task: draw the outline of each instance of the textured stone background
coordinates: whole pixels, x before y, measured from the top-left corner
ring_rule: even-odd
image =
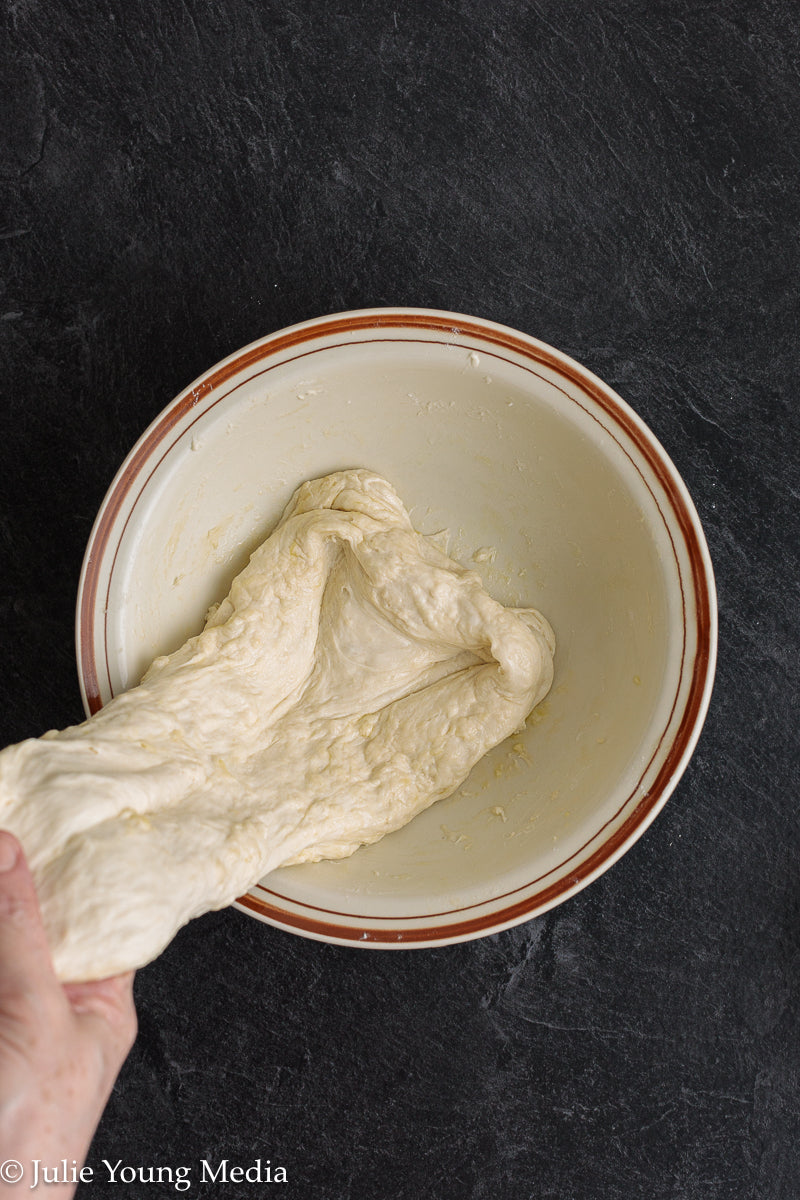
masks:
[[[482,942],[419,953],[366,953],[301,941],[228,910],[196,921],[136,980],[141,1033],[111,1100],[89,1159],[177,1165],[212,1156],[248,1165],[257,1155],[288,1167],[287,1194],[307,1200],[639,1200],[797,1200],[800,1190],[798,1055],[798,450],[798,168],[800,164],[800,16],[793,0],[615,0],[583,5],[554,0],[431,0],[390,5],[372,0],[2,0],[0,87],[0,609],[3,619],[0,738],[4,743],[82,718],[71,637],[80,560],[95,512],[120,461],[149,420],[197,374],[244,343],[299,319],[359,306],[403,303],[473,312],[530,332],[572,354],[615,386],[655,430],[685,478],[705,525],[719,584],[722,643],[715,696],[699,749],[675,795],[646,837],[602,880],[544,918]],[[80,1200],[173,1195],[168,1188],[125,1189],[97,1182],[80,1189]],[[193,1187],[190,1196],[243,1197],[272,1193],[247,1185]]]

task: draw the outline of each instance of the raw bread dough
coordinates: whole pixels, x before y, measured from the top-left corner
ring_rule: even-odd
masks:
[[[155,661],[138,687],[116,698],[84,724],[9,747],[0,754],[0,824],[20,837],[31,864],[57,971],[62,980],[98,978],[147,963],[191,917],[227,905],[267,873],[282,865],[345,856],[403,825],[432,802],[453,792],[484,753],[518,728],[552,683],[553,634],[545,620],[533,610],[506,610],[486,593],[477,574],[457,564],[415,529],[391,485],[371,472],[356,469],[318,479],[299,487],[274,532],[257,551],[200,633],[172,655]]]

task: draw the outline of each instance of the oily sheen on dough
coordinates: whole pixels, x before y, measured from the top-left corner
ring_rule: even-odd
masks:
[[[485,752],[517,729],[552,683],[553,634],[547,622],[533,610],[507,610],[488,595],[477,574],[456,563],[416,530],[392,486],[372,472],[354,469],[311,481],[298,489],[269,539],[256,551],[204,628],[175,653],[155,661],[138,687],[117,697],[84,724],[19,743],[0,752],[0,824],[20,837],[31,864],[57,972],[64,981],[99,978],[145,964],[159,954],[183,923],[206,911],[227,905],[275,867],[347,855],[406,823],[425,807],[454,791]]]

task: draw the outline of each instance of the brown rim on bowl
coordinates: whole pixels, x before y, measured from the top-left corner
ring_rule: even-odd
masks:
[[[579,364],[534,339],[488,321],[430,310],[390,309],[332,315],[281,331],[236,353],[176,398],[150,426],[124,463],[107,494],[91,536],[82,575],[76,633],[81,681],[87,710],[94,714],[102,705],[99,671],[95,651],[99,571],[114,525],[126,503],[131,504],[122,531],[148,481],[173,444],[169,435],[205,396],[249,368],[273,358],[273,367],[315,352],[301,349],[315,339],[343,334],[343,345],[356,345],[358,331],[373,332],[365,341],[398,340],[452,343],[452,336],[480,338],[482,343],[510,351],[569,380],[603,409],[631,440],[662,487],[681,532],[690,566],[697,636],[689,689],[680,723],[657,776],[622,823],[582,861],[579,857],[628,806],[661,747],[660,743],[637,784],[613,817],[579,849],[547,873],[551,875],[578,859],[568,873],[548,884],[544,875],[491,900],[439,913],[407,918],[376,918],[318,908],[264,887],[239,898],[236,904],[273,924],[318,939],[363,946],[394,948],[465,940],[508,927],[542,913],[582,887],[614,861],[647,827],[676,785],[698,737],[710,696],[716,652],[716,607],[712,571],[699,522],[677,473],[653,435],[614,392]],[[440,337],[380,338],[374,332],[400,330]],[[102,637],[107,688],[111,691],[106,627]],[[684,655],[670,722],[688,669]],[[468,916],[469,910],[508,900],[504,907]],[[107,602],[121,537],[114,551],[106,592]],[[245,382],[273,368],[268,365],[224,393],[215,403]],[[455,919],[447,924],[417,924],[452,915]],[[683,578],[679,570],[684,612],[686,608]],[[518,899],[511,898],[540,885],[537,890]],[[302,908],[302,914],[285,908],[286,903]],[[360,925],[339,923],[335,918],[343,917]],[[284,352],[297,351],[287,359]]]

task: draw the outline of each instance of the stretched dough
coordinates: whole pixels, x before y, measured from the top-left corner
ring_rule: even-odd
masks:
[[[484,753],[518,728],[552,683],[553,634],[545,620],[533,610],[506,610],[486,593],[477,575],[457,564],[414,529],[403,505],[388,482],[364,469],[319,478],[298,488],[271,537],[256,551],[204,628],[173,655],[156,659],[139,686],[117,697],[86,723],[8,747],[0,755],[0,824],[19,836],[31,863],[57,972],[65,981],[98,978],[143,965],[158,955],[184,922],[206,911],[226,906],[267,873],[283,865],[345,856],[403,825],[431,803],[455,790]]]

